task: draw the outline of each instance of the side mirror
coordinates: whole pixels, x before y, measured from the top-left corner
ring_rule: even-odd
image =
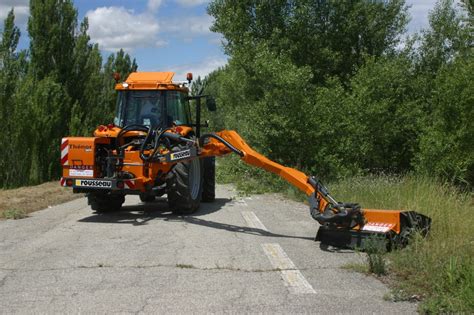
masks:
[[[214,98],[210,97],[209,96],[206,100],[206,104],[209,111],[213,112],[216,111],[216,102]]]

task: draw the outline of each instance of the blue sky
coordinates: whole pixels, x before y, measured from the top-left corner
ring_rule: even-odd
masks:
[[[205,13],[208,0],[101,0],[97,1],[85,0],[74,0],[79,12],[79,18],[88,17],[90,26],[89,33],[93,42],[98,42],[104,56],[120,48],[124,49],[137,59],[140,71],[177,71],[176,79],[184,79],[185,72],[193,72],[195,76],[199,75],[203,76],[220,66],[224,65],[227,59],[221,47],[221,35],[209,32],[209,27],[212,23],[212,18]],[[15,7],[18,23],[22,32],[22,40],[20,46],[23,48],[28,46],[26,27],[29,0],[0,0],[0,20],[3,20],[11,7]],[[428,25],[428,13],[434,6],[436,0],[407,0],[407,4],[411,5],[410,11],[412,19],[409,25],[409,32],[413,33]]]

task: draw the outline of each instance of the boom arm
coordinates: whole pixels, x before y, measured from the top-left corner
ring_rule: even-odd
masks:
[[[329,193],[319,180],[296,169],[284,166],[271,160],[252,149],[240,136],[237,132],[230,130],[224,130],[213,134],[209,134],[201,136],[201,142],[204,142],[202,154],[206,156],[229,154],[232,151],[240,155],[242,160],[248,164],[264,169],[279,176],[306,194],[309,199],[311,214],[317,221],[323,224],[334,220],[340,222],[344,218],[348,221],[352,221],[359,218],[356,222],[347,222],[353,226],[363,223],[360,219],[360,206],[353,204],[346,204],[337,202]],[[210,139],[207,143],[203,140]]]
[[[431,219],[413,211],[387,210],[361,209],[358,204],[337,202],[329,193],[325,186],[315,177],[307,175],[300,171],[277,163],[260,154],[251,148],[235,131],[224,130],[216,133],[202,135],[200,139],[201,149],[201,156],[219,156],[233,152],[238,154],[245,163],[261,168],[278,175],[285,180],[305,193],[308,197],[311,216],[327,229],[325,233],[334,233],[330,231],[345,231],[358,234],[360,239],[362,233],[366,235],[372,233],[388,235],[390,239],[397,235],[399,242],[405,242],[411,230],[417,229],[425,233],[429,230]],[[354,240],[354,235],[350,234],[349,239]],[[320,238],[321,228],[317,238]],[[334,236],[330,235],[329,240]]]

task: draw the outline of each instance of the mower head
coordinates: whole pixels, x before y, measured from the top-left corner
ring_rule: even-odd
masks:
[[[374,237],[377,237],[385,241],[387,250],[389,251],[396,248],[403,248],[408,244],[409,240],[416,232],[423,236],[427,235],[431,226],[431,218],[413,211],[379,210],[366,209],[359,211],[365,222],[351,227],[341,227],[340,225],[329,223],[325,223],[321,225],[314,240],[332,246],[364,250],[367,240]]]
[[[321,224],[316,236],[315,241],[319,241],[324,244],[340,247],[364,249],[366,241],[370,238],[377,237],[385,241],[387,250],[395,248],[401,248],[407,245],[411,236],[416,233],[426,236],[430,229],[432,220],[428,217],[414,211],[390,210],[362,209],[358,204],[337,202],[329,193],[322,183],[314,177],[310,177],[309,183],[314,187],[315,192],[309,196],[310,212],[312,217]]]

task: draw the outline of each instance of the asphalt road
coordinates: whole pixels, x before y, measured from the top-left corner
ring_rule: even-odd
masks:
[[[321,248],[319,243],[313,241],[318,224],[310,218],[306,205],[274,195],[263,195],[239,198],[230,186],[218,186],[216,202],[202,205],[200,211],[193,216],[183,217],[171,215],[164,199],[144,206],[137,197],[129,195],[121,212],[105,215],[94,214],[83,198],[34,213],[28,219],[0,221],[0,313],[235,313],[415,313],[417,304],[385,301],[382,296],[389,291],[378,279],[340,268],[342,265],[362,259],[360,255],[347,250],[340,251]]]

